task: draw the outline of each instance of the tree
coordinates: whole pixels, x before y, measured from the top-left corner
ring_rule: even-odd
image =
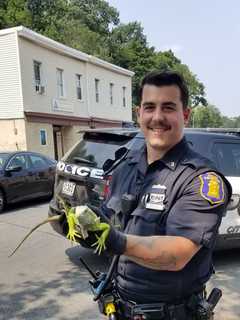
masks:
[[[107,1],[101,0],[87,0],[89,1],[81,0],[72,0],[68,2],[70,2],[71,6],[71,10],[72,18],[76,21],[78,21],[81,25],[85,25],[90,30],[105,36],[110,32],[110,27],[114,25],[119,25],[119,14],[117,10],[113,7],[109,5]]]
[[[0,27],[3,28],[13,27],[19,25],[25,25],[26,27],[30,27],[31,25],[31,16],[28,10],[26,0],[8,0],[4,1],[2,0],[0,3]]]
[[[223,127],[226,128],[240,128],[240,117],[235,117],[229,118],[225,116],[222,117],[223,123]]]
[[[69,22],[69,14],[70,6],[68,1],[64,0],[53,0],[55,1],[47,0],[27,0],[27,7],[30,13],[31,17],[31,27],[34,31],[38,32],[55,40],[65,43],[65,38],[64,29],[68,26]]]
[[[181,63],[181,60],[175,56],[173,52],[170,49],[169,51],[161,52],[156,52],[155,55],[155,61],[154,65],[155,69],[163,71],[172,70],[179,72],[184,78],[185,79],[189,89],[190,97],[190,103],[189,103],[191,107],[194,107],[200,104],[206,106],[207,102],[204,96],[205,96],[205,91],[204,86],[197,78],[189,69],[187,65]]]
[[[220,111],[215,106],[211,105],[206,105],[208,106],[198,106],[193,109],[192,110],[191,120],[190,125],[191,127],[202,128],[212,127],[215,128],[219,127],[223,127],[223,120]]]
[[[108,40],[109,49],[111,62],[121,66],[121,67],[129,69],[135,72],[135,76],[133,78],[133,103],[136,104],[138,103],[138,90],[139,84],[143,76],[149,71],[154,70],[154,48],[148,46],[146,37],[143,32],[143,28],[139,22],[133,22],[126,24],[121,24],[113,29]]]

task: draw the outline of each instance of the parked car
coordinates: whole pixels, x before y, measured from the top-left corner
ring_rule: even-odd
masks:
[[[55,195],[50,203],[49,212],[49,216],[61,213],[61,205],[58,200],[57,196],[59,195],[65,200],[68,205],[75,206],[87,202],[97,206],[106,198],[111,178],[112,170],[105,175],[103,170],[114,169],[118,162],[123,160],[128,150],[138,150],[144,142],[144,138],[141,132],[136,128],[109,129],[89,130],[85,131],[80,140],[57,164],[55,189]],[[211,159],[219,170],[227,177],[231,184],[233,189],[233,195],[226,214],[222,221],[219,232],[216,248],[218,249],[240,247],[240,138],[240,133],[236,130],[212,129],[185,129],[185,134],[190,147],[204,156]],[[60,230],[55,230],[60,233]]]
[[[46,196],[50,197],[53,193],[55,176],[56,164],[57,164],[56,160],[51,159],[44,155],[38,154],[40,153],[19,151],[20,152],[0,152],[0,211],[1,213],[7,204]]]

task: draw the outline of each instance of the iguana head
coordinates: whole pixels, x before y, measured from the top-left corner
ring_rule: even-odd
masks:
[[[81,226],[91,228],[91,226],[96,226],[99,222],[100,224],[100,219],[91,209],[86,206],[79,206],[75,207],[75,215],[78,221],[78,222]]]

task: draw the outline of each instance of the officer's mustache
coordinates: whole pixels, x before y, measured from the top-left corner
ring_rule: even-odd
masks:
[[[167,130],[171,129],[171,126],[165,121],[153,121],[151,125],[149,127],[152,129],[162,129]]]

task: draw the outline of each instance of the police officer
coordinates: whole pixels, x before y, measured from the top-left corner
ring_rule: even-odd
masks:
[[[115,285],[119,300],[119,319],[197,319],[197,299],[203,298],[205,285],[213,272],[212,263],[212,253],[221,219],[231,195],[231,187],[223,175],[216,170],[210,161],[190,149],[185,139],[183,130],[190,117],[190,110],[188,106],[189,93],[183,78],[176,72],[152,72],[143,79],[140,90],[140,105],[137,110],[138,121],[146,142],[142,149],[137,152],[130,152],[122,163],[114,171],[109,195],[106,201],[97,213],[101,216],[105,215],[109,217],[113,214],[118,215],[122,225],[122,232],[112,227],[106,242],[107,250],[120,256],[115,275]],[[123,207],[129,198],[131,204],[127,210]]]

